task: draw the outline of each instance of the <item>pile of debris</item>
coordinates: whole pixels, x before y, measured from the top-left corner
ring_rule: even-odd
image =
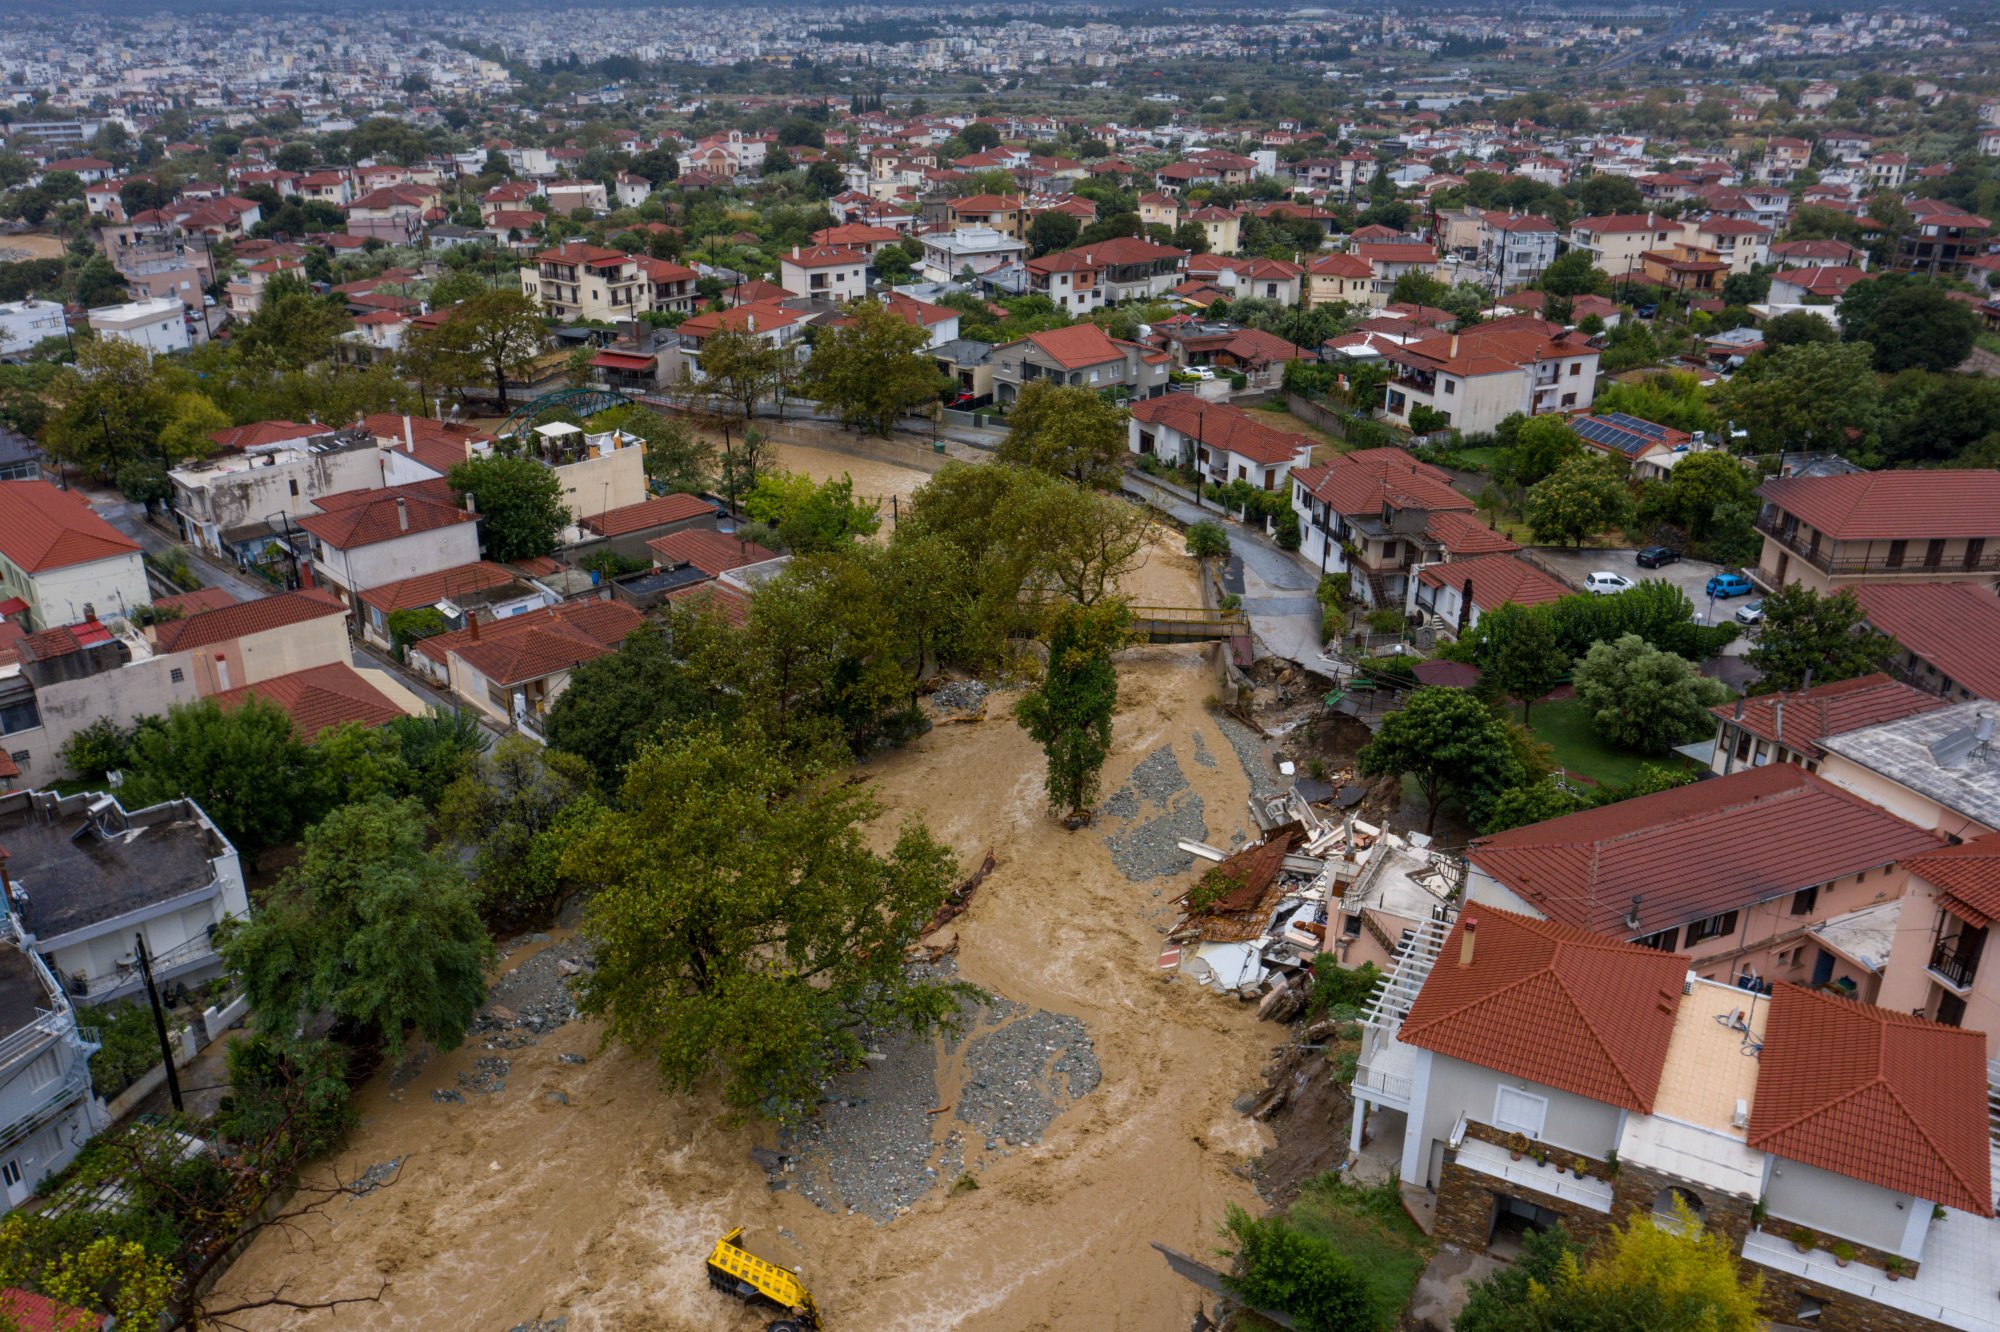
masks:
[[[1264,836],[1230,853],[1197,841],[1182,841],[1179,848],[1207,864],[1180,900],[1182,914],[1169,931],[1162,969],[1258,1004],[1260,1016],[1283,1022],[1297,1017],[1308,1000],[1315,959],[1327,952],[1346,964],[1359,964],[1349,953],[1379,948],[1384,963],[1394,954],[1404,932],[1454,895],[1462,879],[1459,862],[1428,853],[1428,840],[1417,834],[1402,837],[1350,815],[1338,822],[1326,818],[1295,786],[1281,794],[1251,799],[1251,810]]]

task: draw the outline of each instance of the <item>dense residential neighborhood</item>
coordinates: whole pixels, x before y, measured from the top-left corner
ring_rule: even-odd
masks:
[[[0,1300],[0,1324],[30,1328],[1078,1328],[2000,1332],[2000,798],[2000,18],[1975,8],[1168,8],[399,6],[85,2],[13,12],[0,32]]]

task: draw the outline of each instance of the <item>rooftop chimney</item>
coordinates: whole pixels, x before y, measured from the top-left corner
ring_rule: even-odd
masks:
[[[414,445],[412,421],[408,414],[403,414],[403,431],[407,453],[414,454]]]
[[[399,529],[406,533],[409,529],[409,516],[407,506],[407,501],[404,497],[398,496],[395,501],[398,512]]]
[[[476,505],[476,496],[471,492],[467,492],[464,499],[464,508],[467,513],[472,514],[476,516],[478,512]]]
[[[1462,968],[1471,966],[1474,960],[1475,948],[1475,934],[1478,922],[1475,916],[1467,916],[1461,922],[1461,942],[1458,965]]]

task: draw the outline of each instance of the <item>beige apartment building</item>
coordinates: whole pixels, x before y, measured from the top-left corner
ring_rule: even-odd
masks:
[[[651,284],[641,260],[619,251],[572,241],[536,254],[533,266],[519,270],[522,293],[537,300],[549,317],[569,321],[595,320],[610,323],[629,320],[652,308]]]
[[[1765,504],[1755,525],[1763,535],[1763,548],[1752,577],[1768,589],[1799,583],[1824,593],[1867,583],[1924,582],[1977,582],[1991,587],[2000,577],[2000,470],[1978,471],[1904,471],[1771,479],[1757,489]]]

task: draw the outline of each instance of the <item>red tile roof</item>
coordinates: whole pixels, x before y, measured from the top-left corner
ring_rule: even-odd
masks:
[[[330,547],[346,550],[476,521],[475,516],[446,499],[426,498],[417,488],[424,485],[445,486],[441,480],[374,491],[346,492],[316,501],[326,512],[300,517],[296,524]]]
[[[1025,339],[1066,369],[1074,369],[1121,359],[1133,345],[1112,338],[1101,328],[1091,323],[1080,323],[1062,328],[1029,334]]]
[[[96,514],[81,495],[40,480],[0,481],[0,554],[22,570],[32,573],[139,553],[140,547]]]
[[[217,587],[207,587],[191,592],[155,598],[152,604],[155,609],[179,610],[184,618],[200,613],[219,609],[237,604],[237,598],[228,590]]]
[[[1549,575],[1511,554],[1498,553],[1423,565],[1419,580],[1432,587],[1451,587],[1463,594],[1469,582],[1472,589],[1472,603],[1484,612],[1506,603],[1526,606],[1553,603],[1570,594],[1570,590]]]
[[[1772,994],[1747,1138],[1750,1148],[1983,1216],[1993,1216],[1986,1102],[1985,1035],[1781,983]]]
[[[208,610],[160,625],[156,632],[156,644],[162,652],[186,651],[238,639],[244,635],[278,629],[327,617],[346,615],[346,608],[332,593],[315,588],[290,592]]]
[[[2000,470],[1859,472],[1836,476],[1775,478],[1762,483],[1756,494],[1835,540],[1881,540],[2000,536]]]
[[[218,693],[214,697],[217,705],[227,710],[256,697],[271,702],[289,714],[301,739],[310,744],[329,727],[355,722],[371,727],[387,724],[406,714],[348,664],[338,661]]]
[[[1909,871],[1941,890],[1941,901],[1955,914],[1981,929],[2000,919],[2000,833],[1989,833],[1958,845],[1911,857],[1904,863]]]
[[[695,495],[671,494],[650,498],[635,504],[614,509],[581,520],[581,526],[594,533],[609,537],[624,535],[650,528],[712,516],[716,505]]]
[[[1263,467],[1297,462],[1316,442],[1307,435],[1281,431],[1254,419],[1250,414],[1228,404],[1204,402],[1192,394],[1169,394],[1136,403],[1131,410],[1132,418],[1143,423],[1166,426],[1207,445],[1240,455]]]
[[[1546,821],[1473,841],[1469,860],[1537,911],[1606,936],[1633,937],[1707,917],[1937,849],[1941,839],[1793,765],[1775,764]],[[1636,928],[1626,922],[1635,896],[1641,899]]]
[[[262,445],[296,442],[333,434],[332,427],[318,424],[293,422],[286,420],[268,420],[211,432],[208,437],[221,449],[240,450]]]
[[[643,618],[638,610],[619,602],[593,600],[567,603],[477,625],[477,638],[473,627],[421,640],[415,649],[438,661],[454,655],[492,682],[504,687],[545,677],[613,651]]]
[[[12,1287],[0,1289],[0,1319],[6,1320],[6,1325],[21,1332],[96,1332],[105,1322],[102,1316],[77,1307],[64,1304],[40,1294]]]
[[[1336,457],[1328,464],[1296,470],[1292,476],[1314,496],[1342,514],[1379,514],[1385,501],[1397,508],[1437,511],[1474,512],[1474,503],[1451,486],[1449,475],[1434,467],[1416,461],[1399,448],[1386,447],[1360,450]]]
[[[1819,739],[1946,707],[1945,701],[1878,673],[1802,691],[1752,696],[1742,700],[1742,716],[1737,718],[1735,703],[1712,707],[1711,713],[1769,741],[1779,742],[1779,700],[1783,700],[1783,745],[1812,759],[1822,758]]]
[[[868,256],[861,251],[837,246],[817,246],[795,248],[793,252],[780,256],[780,264],[808,270],[823,268],[859,266],[868,263]]]
[[[1397,1036],[1402,1042],[1629,1110],[1651,1113],[1687,972],[1685,958],[1614,941],[1562,924],[1481,905],[1465,907]],[[1470,966],[1460,962],[1467,930],[1475,937]]]
[[[1447,552],[1454,557],[1509,553],[1522,549],[1519,544],[1481,522],[1470,513],[1456,510],[1432,512],[1427,520],[1426,535],[1440,543]]]
[[[1958,583],[1860,584],[1854,590],[1872,626],[1893,636],[1899,644],[1958,684],[1988,700],[2000,700],[2000,599],[1990,587],[1966,582]]]
[[[732,587],[709,581],[678,589],[666,594],[665,601],[684,601],[695,607],[711,609],[732,627],[741,628],[748,622],[749,599]]]
[[[656,538],[646,543],[663,567],[691,565],[713,578],[726,571],[775,558],[777,554],[755,543],[742,540],[737,536],[707,529],[691,529]]]
[[[444,569],[432,571],[371,588],[358,595],[362,603],[386,613],[427,605],[514,582],[514,574],[497,564],[484,560]]]

